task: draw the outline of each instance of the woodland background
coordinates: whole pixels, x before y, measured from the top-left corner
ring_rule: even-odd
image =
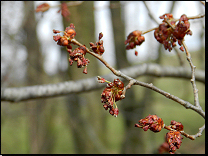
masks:
[[[151,90],[140,86],[134,86],[126,92],[126,98],[121,101],[117,102],[120,112],[117,118],[112,117],[109,113],[104,110],[100,99],[100,95],[105,87],[88,92],[84,92],[57,97],[24,101],[15,103],[1,101],[1,154],[46,153],[126,153],[158,153],[157,149],[164,141],[164,137],[168,130],[163,130],[159,133],[154,133],[150,131],[145,132],[141,129],[135,128],[134,125],[139,120],[151,114],[156,114],[163,119],[167,125],[173,120],[183,123],[185,131],[190,134],[194,134],[198,132],[198,128],[204,124],[204,119],[194,111],[186,109],[174,101],[170,100]],[[50,43],[44,42],[44,38],[37,34],[37,29],[38,21],[34,11],[35,9],[34,2],[20,2],[24,4],[19,6],[19,2],[1,2],[1,87],[20,87],[47,84],[51,84],[100,76],[110,73],[108,69],[103,66],[94,58],[88,54],[87,56],[90,60],[88,67],[88,75],[82,73],[82,69],[78,69],[74,63],[72,67],[67,65],[68,56],[67,51],[59,46],[61,55],[55,70],[57,74],[51,74],[47,72],[45,63],[48,59],[43,51],[46,49],[50,50]],[[148,54],[149,59],[141,60],[137,62],[127,58],[127,53],[135,53],[125,50],[124,42],[126,38],[125,27],[123,20],[123,7],[122,3],[116,2],[110,2],[111,5],[110,10],[113,33],[115,54],[114,55],[115,63],[114,68],[120,69],[143,63],[157,63],[161,65],[176,66],[181,65],[174,50],[169,54],[153,37],[150,39],[146,36],[144,44],[150,40]],[[69,23],[63,18],[63,31],[70,23],[74,23],[77,34],[76,39],[89,48],[89,42],[97,42],[99,32],[95,35],[95,15],[94,2],[88,1],[80,5],[69,8],[71,14]],[[161,78],[145,75],[137,77],[138,80],[152,84],[184,100],[193,103],[194,99],[192,86],[189,79],[175,78]],[[199,38],[192,37],[192,41],[197,40],[200,44],[199,48],[194,51],[190,50],[193,62],[197,69],[205,70],[204,26],[205,28],[204,19],[192,20],[190,24],[199,23]],[[205,132],[202,136],[193,141],[184,137],[178,153],[205,153]],[[204,111],[205,109],[205,85],[201,82],[195,82],[199,91],[199,101]],[[20,25],[15,25],[16,15],[16,11],[22,11],[21,17],[22,21]],[[172,12],[177,2],[172,2],[168,4],[169,12]],[[180,52],[185,66],[189,67],[184,53]],[[150,58],[152,53],[157,54],[155,59]],[[195,5],[199,10],[203,8],[203,5]],[[153,23],[150,17],[143,19]],[[56,26],[56,21],[51,26]],[[131,16],[137,16],[136,12]],[[154,41],[156,46],[151,45]],[[142,2],[137,2],[144,6]],[[149,33],[153,36],[153,32]],[[53,71],[53,67],[49,70]]]

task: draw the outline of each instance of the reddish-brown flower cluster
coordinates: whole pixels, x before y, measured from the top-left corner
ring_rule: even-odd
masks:
[[[141,119],[139,120],[139,124],[135,124],[135,127],[141,128],[145,131],[147,131],[149,129],[154,132],[160,132],[164,125],[164,124],[163,120],[156,115],[150,115],[146,117],[147,118]]]
[[[105,51],[103,45],[103,40],[100,39],[104,36],[103,35],[102,33],[99,33],[99,41],[94,44],[95,43],[90,42],[89,45],[90,43],[90,48],[97,54],[102,55],[104,52]]]
[[[183,139],[181,135],[181,132],[179,131],[183,131],[183,127],[182,123],[174,121],[175,120],[172,120],[170,125],[169,126],[165,126],[166,129],[170,130],[167,134],[166,134],[165,138],[165,142],[160,146],[158,150],[160,154],[167,152],[171,153],[169,154],[174,154],[177,148],[178,150],[181,145],[182,141],[181,140]],[[175,131],[169,129],[171,128],[175,130],[177,131]]]
[[[183,47],[180,45],[182,45],[182,41],[185,35],[190,34],[188,35],[192,35],[192,33],[190,29],[190,24],[186,15],[182,15],[180,18],[178,23],[176,25],[176,20],[174,19],[172,14],[165,14],[161,16],[160,15],[160,19],[164,19],[162,24],[160,24],[158,28],[154,30],[154,35],[157,41],[164,45],[164,47],[167,51],[167,48],[170,52],[172,49],[172,48],[176,46],[176,43],[175,43],[178,39],[178,44],[181,46],[180,49],[181,50],[183,51]]]
[[[58,45],[65,46],[66,46],[70,45],[71,41],[71,39],[72,39],[74,38],[76,34],[75,27],[73,23],[72,22],[68,28],[67,26],[64,32],[64,35],[63,36],[57,35],[58,36],[53,36],[54,41],[56,41]],[[58,33],[63,32],[58,30],[53,30],[53,31],[55,34]]]
[[[44,3],[38,6],[37,7],[35,11],[38,12],[43,12],[47,11],[50,7],[51,6],[47,3]]]
[[[183,39],[186,34],[188,35],[192,35],[192,31],[188,28],[190,28],[190,24],[188,20],[189,20],[185,14],[184,14],[180,17],[179,21],[176,26],[173,32],[173,35],[179,40],[183,40]]]
[[[69,59],[70,67],[73,63],[73,61],[76,61],[77,63],[77,67],[80,68],[85,66],[85,70],[84,68],[83,73],[87,74],[87,66],[90,61],[84,57],[86,53],[86,48],[84,44],[83,46],[81,46],[77,48],[73,51],[70,49],[68,49],[69,54],[70,58]]]
[[[169,152],[170,154],[174,154],[177,148],[178,149],[179,149],[181,145],[182,141],[181,141],[183,138],[180,132],[178,131],[169,131],[166,135],[166,140],[169,145]]]
[[[61,15],[69,21],[70,12],[68,8],[66,3],[62,3],[61,5],[61,9],[57,12],[59,13],[61,10]]]
[[[109,108],[109,113],[114,116],[117,117],[117,116],[119,112],[117,105],[116,106],[115,102],[121,100],[126,97],[122,95],[122,93],[124,89],[124,84],[121,80],[117,79],[113,79],[115,80],[112,82],[110,82],[104,79],[105,78],[98,77],[98,82],[102,83],[107,82],[108,82],[107,86],[103,91],[101,95],[101,102],[105,104],[103,106],[105,110],[108,110]],[[114,107],[115,104],[115,109]]]
[[[58,36],[53,36],[54,41],[56,41],[58,45],[62,46],[66,46],[67,50],[69,53],[69,62],[71,66],[75,60],[77,62],[77,66],[78,68],[85,67],[83,71],[83,73],[87,74],[87,66],[90,61],[89,60],[85,58],[86,53],[86,49],[85,45],[77,48],[73,51],[72,50],[72,46],[70,44],[72,43],[71,40],[72,39],[75,37],[76,33],[74,24],[71,23],[70,26],[65,29],[64,34],[63,36],[57,35]],[[53,30],[53,31],[55,34],[58,33],[63,32],[58,30]]]
[[[128,35],[126,42],[125,40],[125,45],[128,44],[126,47],[127,50],[132,49],[133,49],[137,46],[135,45],[141,45],[145,40],[144,36],[140,36],[142,35],[142,32],[138,30],[136,30],[132,32]]]
[[[170,125],[171,128],[176,130],[179,131],[183,131],[183,126],[181,122],[177,122],[173,120],[171,122],[171,127]]]

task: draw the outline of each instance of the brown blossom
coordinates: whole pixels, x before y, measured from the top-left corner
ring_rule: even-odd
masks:
[[[103,40],[100,39],[104,36],[103,35],[102,33],[99,33],[99,41],[95,43],[90,42],[89,45],[90,43],[90,47],[93,51],[94,52],[97,54],[102,55],[104,52],[105,51],[103,45]]]
[[[147,118],[141,119],[139,120],[139,124],[135,124],[135,127],[141,128],[145,131],[147,131],[149,129],[154,132],[160,132],[164,125],[164,124],[163,120],[156,115],[150,115],[146,117]]]
[[[164,45],[165,50],[167,50],[168,48],[169,51],[173,50],[171,49],[177,45],[174,43],[178,41],[178,43],[181,47],[182,40],[183,40],[185,35],[192,35],[192,33],[190,29],[190,24],[186,15],[182,15],[177,24],[175,19],[174,21],[173,15],[171,14],[165,14],[159,17],[162,19],[164,19],[162,24],[160,24],[158,28],[154,30],[154,36],[158,42]],[[183,51],[183,47],[182,47],[179,49]]]
[[[136,30],[132,32],[128,35],[126,42],[125,40],[125,45],[127,45],[126,48],[127,50],[132,49],[133,49],[137,46],[135,45],[141,45],[145,40],[144,36],[140,36],[142,35],[142,32],[138,30]]]
[[[105,78],[98,77],[98,81],[101,83],[105,82],[109,82],[108,83],[106,87],[103,91],[101,95],[101,102],[104,103],[103,106],[105,110],[108,110],[109,108],[109,113],[114,116],[117,117],[119,112],[117,105],[116,106],[115,102],[123,99],[124,97],[123,95],[122,97],[122,92],[124,88],[124,85],[122,81],[118,79],[114,79],[114,81],[112,82],[110,82],[104,79]],[[115,104],[115,109],[114,107]]]
[[[184,138],[180,135],[182,134],[178,131],[169,131],[166,135],[166,140],[169,146],[169,152],[170,154],[174,154],[177,148],[178,149],[179,149],[181,145],[182,141],[180,141]]]

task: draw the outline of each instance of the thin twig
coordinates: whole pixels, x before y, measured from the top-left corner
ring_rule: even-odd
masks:
[[[200,128],[199,129],[198,133],[194,134],[196,135],[191,135],[195,140],[196,138],[201,136],[203,131],[205,128],[205,124]]]
[[[186,108],[187,109],[191,109],[195,111],[199,114],[204,118],[205,118],[205,112],[201,109],[203,108],[195,106],[190,103],[179,98],[175,96],[170,94],[170,93],[164,91],[156,87],[151,83],[149,84],[142,82],[136,80],[134,84],[134,85],[138,85],[143,86],[147,88],[151,89],[159,93],[172,100],[180,104]]]
[[[157,27],[144,31],[142,31],[142,34],[145,34],[154,30],[158,28],[159,27]]]
[[[135,82],[133,78],[132,81],[131,79],[126,87],[124,87],[123,94],[122,94],[125,98],[126,90],[131,88],[131,87]]]
[[[183,60],[181,56],[181,54],[178,48],[174,47],[174,51],[175,50],[179,60],[180,65],[183,66],[185,65]]]
[[[196,66],[194,66],[192,61],[190,53],[189,54],[188,49],[183,39],[182,44],[185,50],[187,59],[190,65],[192,74],[191,82],[192,84],[194,96],[194,105],[200,108],[201,108],[200,104],[199,103],[198,94],[198,90],[196,86],[195,77],[195,70]]]
[[[190,19],[196,19],[205,17],[205,14],[200,14],[200,15],[189,17],[187,18]]]
[[[172,26],[168,20],[165,20],[166,23],[174,30],[175,29],[173,25]]]

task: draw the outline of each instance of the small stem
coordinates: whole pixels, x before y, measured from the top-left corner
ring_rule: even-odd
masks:
[[[175,50],[179,60],[180,65],[183,66],[184,66],[184,60],[183,62],[181,54],[178,48],[174,47],[174,51]]]
[[[198,94],[198,90],[196,86],[195,79],[195,70],[196,66],[194,66],[192,61],[190,53],[189,54],[188,49],[183,39],[182,44],[184,47],[186,54],[187,59],[190,65],[191,69],[192,76],[191,81],[193,89],[194,97],[194,105],[200,108],[201,108],[200,104],[199,103]]]
[[[187,18],[189,19],[196,19],[205,17],[205,14],[201,14],[196,16],[190,17]]]
[[[168,20],[165,20],[165,21],[174,31],[175,28],[170,24]]]
[[[135,81],[134,79],[131,79],[126,87],[124,87],[123,94],[125,98],[126,90],[131,88],[132,85],[134,85]]]
[[[142,31],[142,34],[145,34],[154,30],[158,28],[157,26],[156,28],[154,28],[144,31]]]

